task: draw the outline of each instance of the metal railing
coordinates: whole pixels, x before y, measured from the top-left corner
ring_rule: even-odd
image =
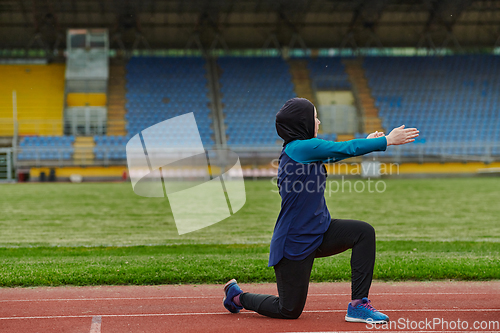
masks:
[[[97,117],[84,115],[78,116],[73,114],[65,117],[65,120],[41,120],[35,119],[23,120],[25,119],[18,120],[19,136],[60,136],[64,134],[69,135],[106,135],[108,130],[117,129],[122,130],[124,127],[123,121],[107,121],[106,116]],[[0,118],[0,136],[14,136],[14,120],[11,118]]]
[[[60,136],[64,134],[69,135],[106,135],[108,129],[116,128],[120,129],[124,128],[123,121],[108,121],[104,118],[91,118],[75,122],[70,119],[66,119],[65,121],[59,120],[18,120],[19,136],[25,136],[29,135],[38,136]],[[0,118],[0,136],[14,136],[14,122],[12,118]]]
[[[422,143],[388,147],[387,152],[377,152],[363,156],[362,159],[367,160],[375,159],[386,162],[397,163],[415,162],[419,163],[434,162],[478,162],[489,163],[500,160],[500,142],[473,142],[451,143]],[[26,167],[53,166],[67,166],[90,165],[102,166],[117,165],[126,165],[125,146],[98,146],[91,148],[78,148],[79,157],[75,158],[73,147],[18,147],[17,153],[17,165]],[[270,145],[266,146],[230,146],[229,148],[239,156],[242,165],[260,165],[268,163],[278,158],[282,147],[278,145]],[[213,149],[224,149],[221,147],[213,147]]]
[[[500,160],[500,142],[490,142],[477,141],[473,142],[449,142],[421,143],[397,146],[389,147],[389,154],[379,154],[380,156],[398,163],[412,160],[420,163],[429,162],[457,162],[478,161],[488,163]]]
[[[19,135],[57,135],[59,136],[63,134],[63,120],[43,120],[31,119],[29,120],[21,119],[16,122],[18,123]],[[0,118],[0,136],[14,136],[14,120],[11,118]]]

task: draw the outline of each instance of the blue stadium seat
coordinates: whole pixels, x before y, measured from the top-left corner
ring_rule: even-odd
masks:
[[[210,133],[202,136],[202,142],[207,147],[213,146],[210,112],[206,73],[205,67],[206,63],[205,59],[201,57],[132,57],[127,64],[126,86],[128,90],[126,96],[127,100],[126,107],[127,111],[126,118],[128,122],[126,126],[128,133],[133,135],[146,128],[164,120],[190,112],[194,113],[200,133]],[[119,145],[124,144],[121,140],[109,141],[104,145]],[[123,156],[116,154],[112,156]]]
[[[27,136],[22,138],[21,139],[19,145],[21,149],[18,155],[18,160],[71,160],[74,150],[72,145],[75,139],[74,136]]]
[[[296,96],[292,82],[288,64],[281,57],[219,57],[217,63],[221,69],[220,84],[225,117],[226,131],[228,145],[233,146],[245,145],[254,146],[275,146],[282,143],[281,139],[276,136],[274,121],[276,114],[285,101]]]
[[[468,55],[462,56],[428,57],[365,57],[363,64],[366,76],[385,128],[390,129],[403,124],[420,128],[420,143],[428,142],[437,143],[448,142],[469,143],[479,141],[499,142],[497,134],[500,128],[500,114],[497,109],[500,104],[500,97],[496,91],[499,84],[497,73],[500,68],[500,57],[491,55]],[[461,149],[460,154],[475,154],[485,153],[482,149]],[[432,154],[440,154],[439,148],[431,148],[427,151]],[[445,150],[446,153],[457,153],[457,150]]]
[[[342,62],[340,57],[318,57],[314,58],[309,58],[307,62],[307,66],[309,70],[311,79],[316,89],[351,90],[351,85],[347,74],[345,71],[345,67]]]

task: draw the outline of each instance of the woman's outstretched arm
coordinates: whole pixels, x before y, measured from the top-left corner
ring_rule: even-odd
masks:
[[[388,145],[399,145],[413,142],[419,131],[415,128],[405,128],[403,125],[394,129],[386,136],[382,133],[377,132],[369,135],[367,139],[356,139],[343,142],[335,142],[318,139],[302,140],[297,140],[288,144],[285,151],[291,158],[301,163],[310,163],[316,161],[333,162],[342,160],[346,158],[363,155],[375,151],[385,151]]]

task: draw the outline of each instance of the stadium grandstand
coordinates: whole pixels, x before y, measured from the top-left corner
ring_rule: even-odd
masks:
[[[425,174],[474,174],[500,171],[500,59],[500,1],[490,0],[397,1],[385,0],[340,1],[332,0],[302,1],[207,1],[127,1],[125,5],[115,1],[76,0],[69,2],[14,0],[1,2],[0,14],[0,181],[26,181],[69,180],[74,174],[86,180],[123,179],[127,177],[126,143],[137,133],[164,120],[193,112],[204,149],[230,148],[240,156],[245,177],[273,176],[276,172],[272,160],[278,157],[282,144],[274,128],[275,114],[287,99],[299,96],[309,99],[316,105],[321,123],[319,137],[326,140],[342,141],[364,137],[374,131],[387,132],[402,124],[420,129],[420,138],[414,143],[362,158],[351,159],[353,164],[374,161],[400,164],[400,173]]]

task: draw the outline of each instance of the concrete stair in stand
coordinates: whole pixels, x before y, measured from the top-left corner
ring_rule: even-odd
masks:
[[[335,141],[339,142],[346,141],[354,139],[354,135],[352,134],[338,134],[337,136],[337,140]]]
[[[125,107],[126,101],[125,95],[126,95],[125,65],[110,65],[110,74],[108,86],[108,99],[107,122],[107,135],[119,136],[127,134],[125,117],[126,111]]]
[[[80,136],[75,138],[75,142],[73,144],[74,149],[73,160],[76,165],[90,165],[94,163],[95,156],[93,151],[95,146],[94,137],[88,137]]]
[[[378,114],[378,109],[375,105],[375,101],[371,94],[371,90],[368,84],[362,64],[361,60],[355,59],[343,60],[343,62],[350,81],[353,87],[353,93],[361,112],[363,121],[363,131],[366,133],[371,133],[377,131],[385,131],[382,127],[382,122]]]
[[[292,59],[288,61],[290,68],[290,72],[292,77],[292,81],[294,85],[294,90],[298,97],[305,98],[309,100],[314,104],[316,104],[315,98],[313,92],[311,85],[310,73],[307,67],[307,61],[303,60],[298,60]]]

